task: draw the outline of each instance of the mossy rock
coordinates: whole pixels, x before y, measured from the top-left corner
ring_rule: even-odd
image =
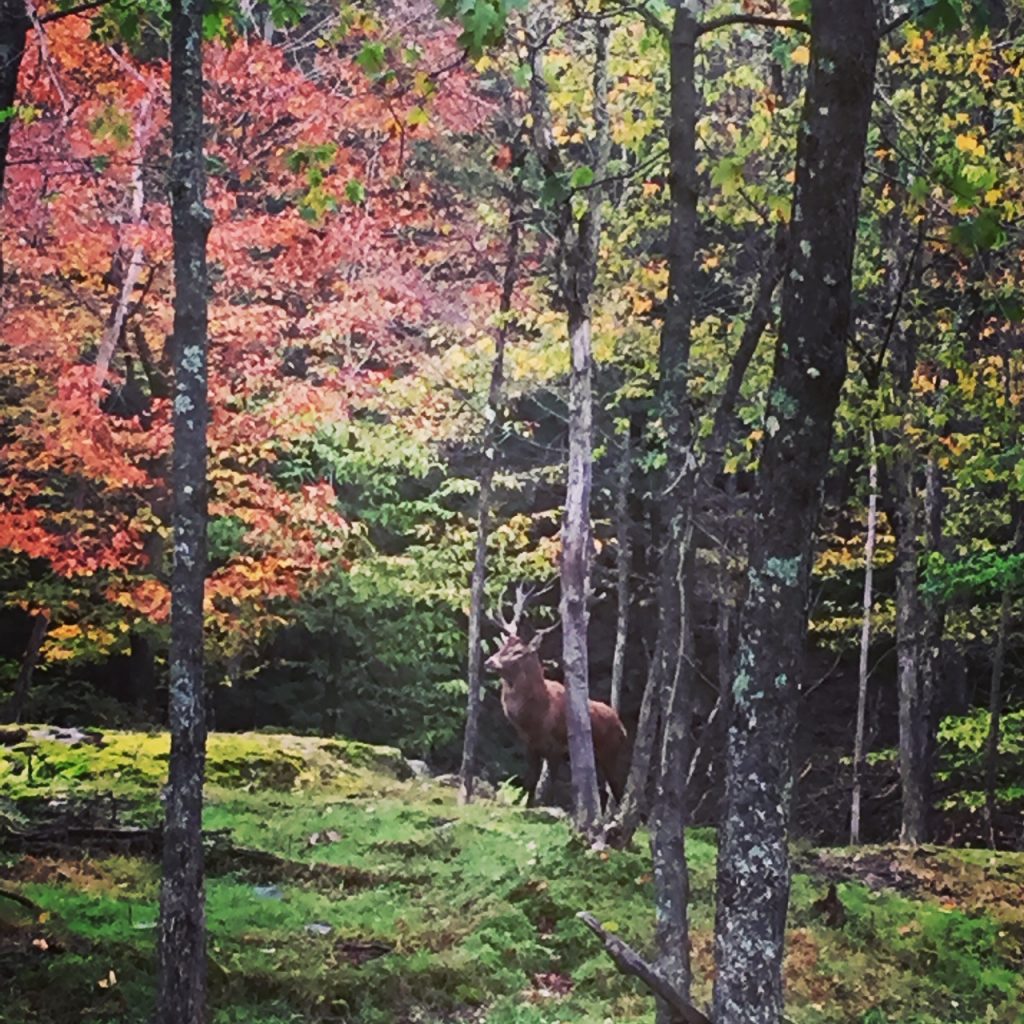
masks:
[[[107,730],[97,742],[72,745],[53,738],[47,729],[29,727],[29,738],[6,750],[6,757],[0,760],[0,794],[14,799],[72,793],[114,792],[131,796],[153,796],[166,781],[170,741],[167,732],[151,733]],[[284,791],[312,788],[344,788],[372,773],[400,781],[411,777],[411,770],[398,750],[352,741],[280,734],[238,733],[213,733],[208,737],[206,775],[209,784],[220,787]]]

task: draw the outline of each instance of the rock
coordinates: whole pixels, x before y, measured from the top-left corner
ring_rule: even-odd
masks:
[[[284,899],[284,894],[278,885],[267,885],[265,886],[252,886],[251,892],[259,899],[266,899],[279,901]]]

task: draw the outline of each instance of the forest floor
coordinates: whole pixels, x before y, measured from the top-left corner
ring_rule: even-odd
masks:
[[[586,909],[640,951],[649,951],[653,915],[648,856],[643,836],[628,851],[588,851],[559,817],[493,800],[460,809],[450,786],[410,777],[398,753],[359,744],[285,736],[220,734],[211,737],[207,794],[209,970],[213,1024],[284,1024],[294,1022],[554,1024],[652,1021],[651,999],[638,984],[620,975],[575,913]],[[0,1017],[7,1024],[48,1021],[142,1022],[151,1014],[159,876],[158,849],[159,789],[166,767],[167,736],[105,731],[101,745],[31,735],[0,750],[0,990],[6,994]],[[893,848],[815,849],[796,847],[787,961],[788,1013],[794,1024],[979,1024],[1024,1022],[1024,855],[928,848],[911,853]],[[696,1000],[703,1005],[711,995],[714,833],[697,829],[687,843],[695,903],[691,915]]]

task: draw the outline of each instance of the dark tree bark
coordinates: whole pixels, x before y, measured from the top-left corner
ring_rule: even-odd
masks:
[[[681,435],[675,460],[680,485],[679,504],[667,503],[662,513],[684,537],[695,506],[696,496],[712,483],[722,469],[734,411],[745,374],[772,315],[773,297],[783,273],[787,253],[788,229],[779,228],[759,280],[747,321],[714,416],[712,430],[704,446],[704,457],[698,468],[686,434]],[[682,607],[676,608],[681,575],[661,556],[661,565],[665,573],[661,580],[671,579],[676,582],[666,604],[659,593],[659,625],[656,646],[643,696],[626,791],[614,831],[615,843],[628,845],[647,809],[646,791],[662,716],[664,668],[661,649],[669,633],[667,616],[672,616],[674,636],[680,635]],[[677,341],[676,351],[685,367],[689,356],[681,344],[687,340],[675,332],[669,339]],[[696,243],[696,211],[694,207],[694,231],[685,246],[693,260]],[[689,196],[684,191],[679,201],[696,203],[696,192]],[[669,557],[675,560],[681,552],[670,545]],[[662,359],[671,358],[663,337]],[[682,272],[682,255],[677,258],[678,273]],[[685,393],[678,398],[680,403],[687,401]],[[671,403],[671,396],[666,393],[665,401]]]
[[[995,827],[996,794],[1002,714],[1004,699],[1002,683],[1009,627],[1011,618],[1013,593],[1013,583],[1007,578],[1003,583],[1000,604],[1000,613],[992,659],[989,692],[989,726],[986,738],[984,754],[984,777],[985,805],[983,815],[987,841],[992,850],[996,848],[997,838]],[[1014,522],[1014,535],[1010,553],[1019,553],[1024,545],[1024,526],[1021,519],[1019,502],[1012,499],[1011,516]]]
[[[628,424],[622,437],[618,455],[614,516],[616,528],[616,626],[609,703],[617,712],[621,711],[621,704],[627,645],[629,636],[632,560],[632,525],[629,506],[632,470],[631,428]]]
[[[8,111],[15,105],[20,66],[24,51],[28,31],[31,25],[24,0],[0,0],[0,112]],[[0,209],[3,205],[5,196],[4,190],[13,117],[4,117],[0,122]],[[2,253],[0,249],[0,285],[4,279],[4,267]]]
[[[460,774],[460,803],[472,802],[477,770],[477,748],[482,690],[482,663],[481,640],[485,593],[487,543],[490,530],[492,489],[496,458],[496,446],[500,430],[504,388],[504,360],[510,327],[509,318],[518,272],[524,193],[521,170],[524,153],[522,140],[517,140],[511,171],[515,178],[510,199],[507,257],[499,303],[499,321],[488,394],[479,482],[477,525],[474,565],[471,581],[468,632],[468,681],[467,714]]]
[[[695,61],[699,26],[690,8],[677,7],[670,36],[670,99],[669,142],[671,217],[668,250],[669,279],[667,304],[659,351],[659,405],[667,443],[666,477],[661,497],[662,523],[667,524],[659,589],[659,653],[649,685],[659,697],[662,741],[650,823],[652,865],[655,894],[655,938],[658,970],[688,1002],[691,980],[688,927],[688,871],[685,852],[685,778],[692,697],[692,673],[686,647],[692,631],[690,617],[693,564],[693,488],[696,480],[688,386],[694,300],[698,189],[696,145],[698,102]],[[668,1024],[673,1011],[665,1001],[658,1001],[659,1024]]]
[[[15,682],[12,695],[6,710],[6,720],[17,723],[21,721],[35,669],[50,622],[49,617],[45,612],[37,612],[34,618],[29,638]]]
[[[873,0],[812,0],[811,58],[797,156],[790,264],[784,287],[781,324],[765,421],[765,434],[751,534],[748,595],[743,611],[732,692],[726,766],[726,792],[718,862],[715,1024],[778,1024],[783,1010],[782,973],[783,941],[789,891],[788,831],[792,774],[791,753],[806,635],[813,541],[837,404],[846,369],[846,348],[850,317],[853,253],[878,41]]]
[[[912,846],[926,842],[929,836],[930,766],[934,667],[928,663],[937,656],[935,633],[941,630],[941,617],[935,607],[927,604],[920,587],[919,564],[922,545],[930,549],[937,544],[938,529],[935,467],[928,468],[924,497],[919,484],[918,456],[907,439],[912,425],[911,399],[912,379],[918,363],[918,341],[913,331],[904,334],[893,348],[894,389],[901,417],[901,426],[892,465],[894,534],[896,539],[895,558],[896,635],[901,803],[900,843]]]
[[[17,87],[20,65],[24,52],[27,34],[31,24],[24,0],[0,0],[0,111],[8,111],[14,106],[17,96]],[[3,196],[11,129],[14,118],[6,117],[0,121],[0,201]]]
[[[202,23],[203,5],[199,0],[171,0],[171,104],[172,148],[170,174],[175,289],[173,338],[174,378],[172,488],[173,496],[174,558],[171,583],[170,704],[171,751],[167,789],[158,956],[157,1020],[164,1024],[201,1024],[206,1018],[206,943],[201,822],[206,733],[203,676],[203,602],[207,560],[207,304],[208,282],[206,247],[211,218],[204,205],[205,188],[203,130]]]

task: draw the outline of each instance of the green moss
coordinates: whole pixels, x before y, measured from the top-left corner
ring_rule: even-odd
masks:
[[[649,1022],[654,1017],[648,993],[618,972],[575,914],[586,908],[642,952],[651,952],[653,917],[649,854],[642,836],[626,851],[590,851],[563,821],[496,804],[457,807],[451,789],[395,777],[390,753],[334,741],[272,735],[212,736],[205,827],[230,831],[234,843],[282,857],[257,871],[220,856],[206,889],[213,1024],[288,1024],[331,1020],[365,1024],[416,1020],[428,1024],[467,1018],[481,1006],[486,1024]],[[1018,974],[1024,931],[1010,897],[1021,857],[936,850],[913,862],[948,888],[966,877],[988,896],[969,906],[874,891],[852,881],[838,885],[847,921],[833,928],[814,907],[826,888],[822,879],[798,873],[793,882],[787,1014],[797,1024],[852,1022],[934,1024],[974,1021],[1017,1024],[1021,985]],[[0,968],[13,993],[3,1012],[5,1024],[44,1020],[144,1022],[151,1010],[159,866],[128,857],[71,858],[61,861],[7,857],[0,872],[52,915],[44,925],[24,915],[7,923],[26,942],[14,961],[0,948]],[[49,768],[46,781],[9,772],[5,789],[36,797],[11,803],[10,814],[30,819],[39,796],[58,791],[108,802],[102,781],[120,770],[119,792],[156,793],[165,767],[166,737],[107,733],[104,748],[33,748]],[[688,833],[696,997],[705,1001],[710,993],[715,857],[713,830]],[[63,952],[42,954],[28,942],[44,928]],[[113,990],[96,986],[110,969],[117,974]]]

